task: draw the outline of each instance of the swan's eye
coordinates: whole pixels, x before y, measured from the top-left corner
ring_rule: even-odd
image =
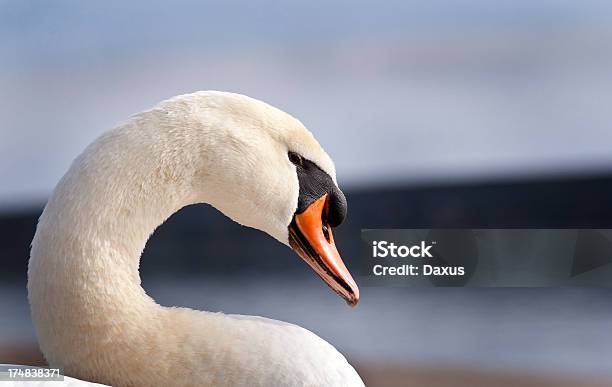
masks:
[[[303,163],[303,160],[301,156],[298,154],[294,152],[289,152],[288,155],[290,161],[295,165],[300,165],[300,167]]]

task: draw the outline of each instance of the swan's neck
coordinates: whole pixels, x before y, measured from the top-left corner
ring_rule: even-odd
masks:
[[[166,309],[157,305],[142,289],[138,270],[140,257],[148,238],[158,225],[183,206],[197,201],[190,193],[193,170],[187,157],[196,152],[187,141],[181,142],[174,136],[171,143],[142,129],[132,131],[129,127],[109,133],[95,142],[75,161],[54,192],[41,217],[33,243],[28,276],[28,287],[33,319],[42,349],[50,364],[70,369],[73,375],[88,377],[79,371],[99,368],[107,362],[107,368],[118,367],[121,362],[129,362],[138,354],[144,354],[171,338],[158,337],[159,333],[174,331],[164,327]]]

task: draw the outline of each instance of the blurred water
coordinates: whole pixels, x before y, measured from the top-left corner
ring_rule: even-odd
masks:
[[[444,366],[520,370],[580,375],[584,374],[612,376],[612,336],[608,334],[612,324],[611,291],[590,289],[443,289],[362,288],[362,301],[353,310],[315,278],[296,281],[274,277],[233,277],[221,281],[218,277],[176,282],[158,279],[145,280],[144,284],[151,295],[163,305],[178,305],[213,311],[259,315],[295,323],[307,328],[332,343],[352,360],[361,362],[440,367]],[[24,290],[2,285],[0,289],[0,304],[4,312],[0,315],[0,346],[34,340]]]

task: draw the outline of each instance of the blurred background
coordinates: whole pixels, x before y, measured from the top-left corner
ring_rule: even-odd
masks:
[[[74,157],[98,135],[135,113],[173,95],[208,89],[235,91],[266,101],[300,118],[336,161],[339,182],[349,200],[348,221],[337,230],[336,238],[347,265],[356,273],[360,229],[380,227],[612,227],[612,3],[605,1],[492,0],[255,2],[60,1],[0,1],[0,344],[0,363],[42,363],[30,320],[25,288],[29,244],[45,200]],[[369,386],[604,386],[612,384],[612,290],[556,287],[551,289],[361,288],[362,300],[356,309],[347,308],[291,251],[261,233],[239,227],[205,205],[184,208],[156,231],[146,248],[141,266],[144,287],[159,303],[232,313],[261,315],[302,325],[334,344],[356,366]]]

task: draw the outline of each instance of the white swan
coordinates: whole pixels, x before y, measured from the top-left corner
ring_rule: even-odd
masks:
[[[64,368],[66,375],[94,382],[122,386],[363,386],[360,376],[332,346],[309,331],[298,326],[264,318],[161,307],[140,287],[139,264],[141,252],[154,229],[180,208],[193,203],[209,203],[235,221],[263,231],[292,248],[349,304],[358,303],[358,288],[337,253],[330,228],[342,222],[347,204],[336,182],[333,162],[302,123],[268,104],[237,94],[209,91],[175,97],[137,115],[92,143],[74,162],[53,193],[41,217],[32,245],[28,274],[28,289],[32,315],[41,349],[51,366]]]

